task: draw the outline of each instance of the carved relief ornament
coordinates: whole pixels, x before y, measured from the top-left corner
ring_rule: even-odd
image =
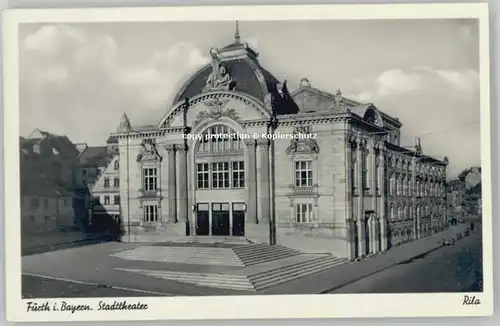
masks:
[[[227,117],[237,121],[241,120],[235,109],[224,109],[225,105],[230,101],[230,99],[216,98],[211,98],[203,103],[208,107],[208,110],[204,111],[198,113],[193,123],[193,127],[197,125],[201,122],[205,120],[212,119],[216,120],[222,117]]]
[[[312,139],[308,138],[305,138],[301,139],[293,139],[290,144],[286,150],[287,155],[296,154],[296,153],[305,154],[315,154],[319,153],[319,147],[317,143]]]
[[[137,158],[137,162],[160,162],[162,159],[157,150],[156,143],[154,139],[143,139],[142,143],[141,144],[141,151],[138,155]]]

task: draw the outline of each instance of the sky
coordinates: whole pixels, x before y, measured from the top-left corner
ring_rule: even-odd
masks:
[[[413,146],[415,137],[420,136],[424,154],[442,159],[447,155],[450,161],[449,173],[452,178],[467,167],[480,165],[479,50],[478,21],[461,19],[429,20],[376,20],[239,22],[241,38],[258,51],[260,64],[282,81],[287,80],[290,91],[298,87],[301,78],[307,77],[313,87],[332,93],[340,89],[344,96],[363,102],[373,103],[382,111],[399,118],[403,122],[401,146]],[[210,47],[222,47],[232,42],[235,29],[235,22],[136,22],[138,23],[24,24],[19,28],[20,118],[21,136],[27,136],[36,128],[69,137],[74,142],[84,142],[90,145],[104,145],[110,133],[115,132],[123,113],[129,115],[132,125],[155,124],[172,105],[172,100],[183,82],[200,67],[207,63]]]

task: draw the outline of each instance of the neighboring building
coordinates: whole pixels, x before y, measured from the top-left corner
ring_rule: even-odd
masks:
[[[71,229],[75,225],[73,204],[72,181],[72,172],[78,152],[76,148],[66,136],[59,136],[36,129],[28,138],[20,138],[20,155],[21,213],[23,234],[57,231],[63,229]]]
[[[481,201],[482,195],[481,168],[479,167],[471,167],[461,172],[458,177],[463,186],[462,192],[463,202],[462,207],[463,205],[464,216],[471,217],[480,217],[482,214],[482,205]]]
[[[28,137],[20,139],[20,148],[23,154],[21,163],[23,168],[29,169],[43,175],[49,180],[59,185],[71,189],[73,182],[73,170],[75,166],[77,157],[79,153],[78,150],[68,137],[56,135],[36,129]]]
[[[459,219],[468,218],[478,218],[482,216],[482,194],[481,171],[481,167],[472,167],[467,169],[466,169],[459,174],[456,180],[453,180],[448,183],[448,210],[450,217]]]
[[[80,152],[78,159],[78,165],[75,170],[75,177],[74,181],[75,187],[75,191],[79,196],[77,219],[81,221],[84,225],[90,226],[94,212],[100,211],[101,216],[106,210],[101,205],[94,205],[94,197],[93,190],[97,184],[101,181],[104,188],[104,182],[103,173],[108,170],[109,165],[112,161],[116,161],[118,143],[116,137],[109,137],[106,146],[89,146],[86,144],[76,144]],[[108,196],[110,196],[114,199],[116,195],[119,195],[117,191],[110,188]],[[99,194],[103,193],[98,185],[96,190]],[[119,210],[114,210],[111,215],[116,215]]]
[[[90,193],[92,197],[92,204],[90,208],[92,212],[91,225],[97,229],[102,229],[109,225],[110,221],[114,222],[118,225],[120,225],[120,176],[119,158],[116,154],[107,165],[100,177],[93,185],[90,189]]]
[[[23,235],[43,233],[65,230],[71,230],[74,226],[74,214],[72,204],[72,193],[66,189],[62,189],[45,179],[41,176],[36,174],[26,175],[21,176],[21,205],[22,231]]]
[[[257,53],[240,40],[237,34],[233,43],[219,50],[211,49],[212,63],[196,72],[180,89],[172,104],[155,128],[131,128],[129,120],[125,114],[115,135],[119,144],[121,214],[124,232],[123,241],[164,240],[185,236],[243,236],[255,242],[268,242],[275,238],[277,243],[309,252],[328,252],[353,259],[386,250],[392,246],[443,230],[447,225],[445,181],[448,159],[439,160],[423,155],[419,140],[411,150],[400,145],[402,123],[370,103],[360,103],[344,97],[340,91],[332,94],[313,88],[307,79],[302,79],[300,88],[290,93],[285,82],[281,83],[260,64]],[[274,135],[293,135],[294,139],[232,138],[232,135],[268,134],[275,125]],[[206,135],[203,139],[184,139],[185,130],[191,135]],[[212,138],[217,134],[225,134],[227,138]]]
[[[453,180],[448,182],[447,188],[447,192],[448,212],[450,218],[455,219],[462,219],[464,216],[464,208],[465,204],[464,200],[465,192],[465,186],[463,181],[456,179],[458,180]]]

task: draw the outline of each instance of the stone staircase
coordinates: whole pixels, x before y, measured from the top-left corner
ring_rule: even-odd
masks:
[[[186,264],[203,265],[224,266],[243,267],[244,265],[233,251],[229,248],[217,248],[178,246],[141,246],[136,248],[112,254],[111,257],[121,258],[125,260],[155,262]]]
[[[243,237],[239,237],[211,236],[185,236],[166,241],[169,243],[175,244],[176,243],[183,244],[187,243],[206,244],[216,244],[239,245],[247,245],[252,243],[251,241]]]
[[[248,276],[249,281],[251,282],[255,290],[258,291],[297,279],[323,271],[344,263],[348,261],[344,258],[340,258],[329,255],[326,255],[301,262],[277,268],[256,273]]]
[[[189,270],[183,271],[178,268],[174,270],[149,270],[138,268],[128,268],[116,269],[126,272],[140,274],[161,279],[186,283],[204,287],[256,292],[329,269],[348,261],[344,258],[340,258],[326,254],[304,254],[296,250],[279,245],[271,246],[264,244],[250,244],[230,248],[210,247],[166,246],[142,246],[137,248],[116,253],[110,256],[127,260],[159,262],[179,264],[189,264],[226,267],[231,267],[230,270],[221,269],[216,273],[195,271]]]
[[[265,244],[253,244],[251,245],[241,246],[233,248],[234,253],[235,253],[244,266],[248,266],[255,265],[267,262],[285,258],[301,254],[301,252],[296,250],[279,245],[272,246]]]
[[[247,291],[255,291],[254,287],[245,275],[240,275],[215,274],[211,273],[191,273],[172,271],[150,270],[149,270],[118,268],[115,270],[139,274],[165,280],[174,281],[207,287],[225,289]]]

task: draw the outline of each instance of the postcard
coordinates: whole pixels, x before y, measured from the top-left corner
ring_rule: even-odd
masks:
[[[7,314],[9,321],[79,321],[140,320],[469,316],[491,315],[493,310],[488,4],[417,4],[411,5],[333,5],[68,9],[23,9],[3,11],[4,81],[5,214]]]

